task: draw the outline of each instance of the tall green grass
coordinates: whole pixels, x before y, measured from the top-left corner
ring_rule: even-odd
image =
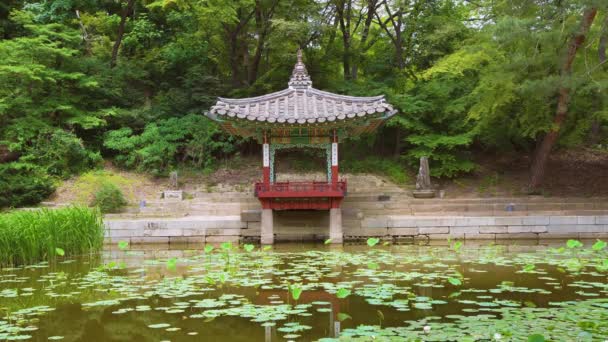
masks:
[[[40,261],[54,259],[56,255],[56,249],[60,248],[65,252],[65,256],[83,254],[100,250],[103,246],[104,230],[101,213],[97,209],[75,206],[58,209],[44,209],[28,211],[14,211],[0,214],[0,265],[4,266],[35,263]]]

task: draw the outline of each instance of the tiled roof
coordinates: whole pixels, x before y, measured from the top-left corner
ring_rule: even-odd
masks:
[[[384,96],[362,97],[346,96],[323,91],[313,88],[311,80],[302,61],[301,51],[298,51],[298,61],[295,66],[288,84],[289,88],[284,90],[257,97],[238,99],[218,98],[217,104],[213,105],[207,115],[213,118],[236,118],[262,122],[288,124],[323,123],[362,117],[383,112],[385,117],[389,117],[396,113],[392,106],[386,102]]]

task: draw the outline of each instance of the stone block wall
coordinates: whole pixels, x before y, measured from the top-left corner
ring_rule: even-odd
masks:
[[[537,215],[523,216],[480,216],[476,217],[458,216],[416,216],[394,215],[358,218],[352,215],[344,215],[348,219],[343,220],[343,231],[345,239],[362,238],[374,236],[387,238],[416,237],[427,239],[450,239],[481,240],[573,238],[579,239],[592,238],[608,238],[608,215],[590,216]],[[134,244],[141,243],[196,243],[234,241],[249,237],[260,237],[261,230],[259,212],[247,211],[238,216],[204,216],[167,219],[162,218],[106,220],[106,241],[112,243],[124,240]],[[275,221],[274,233],[277,241],[298,240],[322,240],[329,236],[328,212],[296,212],[292,215],[288,212],[274,213]]]
[[[209,216],[207,217],[191,217],[168,219],[160,219],[156,218],[146,219],[135,219],[105,220],[106,234],[106,242],[113,243],[120,241],[128,241],[133,244],[148,243],[198,243],[232,241],[239,241],[242,228],[246,228],[246,222],[243,222],[239,216]]]
[[[364,218],[361,222],[361,229],[345,230],[345,235],[357,236],[357,233],[366,233],[360,235],[389,236],[426,236],[431,239],[532,239],[555,238],[593,238],[608,237],[608,216],[551,216],[540,215],[536,216],[519,216],[453,217],[393,216]]]

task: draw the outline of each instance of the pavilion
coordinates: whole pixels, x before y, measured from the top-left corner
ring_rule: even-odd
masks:
[[[261,96],[241,99],[218,98],[217,103],[205,114],[211,119],[218,122],[223,129],[233,135],[255,138],[263,147],[263,173],[262,181],[255,184],[255,195],[260,201],[262,206],[261,225],[261,244],[270,244],[274,243],[273,222],[273,210],[330,210],[330,222],[329,237],[333,243],[343,243],[341,201],[347,193],[347,181],[339,178],[338,159],[338,143],[347,138],[374,131],[396,112],[383,96],[363,97],[346,96],[318,90],[312,87],[312,81],[302,60],[302,51],[298,50],[297,61],[286,89]],[[327,177],[325,182],[277,182],[274,167],[275,154],[277,150],[290,148],[319,148],[325,150],[327,158]]]

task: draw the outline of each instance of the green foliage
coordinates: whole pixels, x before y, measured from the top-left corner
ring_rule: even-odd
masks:
[[[347,297],[351,294],[351,290],[344,288],[339,288],[336,293],[337,298],[342,299]]]
[[[118,244],[119,249],[124,250],[128,248],[129,246],[129,242],[127,241],[119,241]]]
[[[61,256],[79,255],[100,250],[103,244],[104,234],[104,229],[100,212],[96,210],[83,207],[69,207],[55,210],[46,209],[27,211],[16,211],[0,214],[0,265],[4,266],[13,265],[35,263],[43,260],[54,259],[56,255]]]
[[[350,156],[340,164],[343,169],[343,172],[356,173],[365,173],[380,174],[385,176],[395,183],[400,184],[405,184],[411,180],[404,165],[392,159],[388,158],[373,157],[357,158]]]
[[[566,244],[568,248],[572,249],[579,248],[583,247],[583,245],[580,241],[571,239],[569,240],[568,240]]]
[[[455,286],[459,286],[463,284],[462,283],[461,279],[452,277],[450,277],[449,279],[448,277],[448,282],[453,285]]]
[[[288,290],[293,300],[298,301],[303,291],[301,284],[291,284],[288,286]]]
[[[26,206],[36,204],[45,199],[55,191],[54,182],[41,168],[29,163],[17,163],[0,164],[0,189],[2,189],[0,197],[0,208]]]
[[[407,92],[417,95],[396,95],[393,101],[404,114],[392,120],[390,124],[408,132],[405,142],[410,145],[404,156],[405,160],[412,168],[417,169],[420,157],[428,157],[432,176],[439,177],[453,177],[473,170],[475,166],[470,155],[467,151],[467,147],[472,144],[476,134],[475,126],[469,121],[462,117],[468,105],[458,97],[470,87],[471,80],[458,80],[452,77],[447,77],[440,75],[428,80],[421,81]]]
[[[68,132],[58,130],[51,133],[38,135],[37,139],[32,147],[26,148],[26,154],[19,159],[23,162],[37,163],[42,166],[47,174],[64,178],[87,170],[99,165],[102,161],[100,154],[86,149],[81,140],[74,135]]]
[[[121,189],[127,200],[132,201],[138,200],[135,196],[136,190],[144,180],[143,176],[127,177],[115,172],[104,170],[93,170],[82,174],[75,179],[69,188],[71,192],[75,194],[74,202],[84,205],[89,205],[94,199],[97,192],[107,183],[113,184]]]
[[[304,47],[306,65],[317,88],[350,95],[365,96],[384,94],[400,112],[375,134],[343,143],[342,164],[347,172],[380,172],[399,184],[412,182],[402,166],[417,169],[420,156],[428,156],[433,177],[453,177],[476,169],[471,147],[497,153],[504,151],[530,152],[553,125],[558,87],[564,83],[570,86],[570,107],[558,142],[563,147],[578,146],[590,140],[604,144],[608,130],[608,64],[601,61],[601,37],[605,35],[605,11],[600,10],[569,75],[559,75],[568,40],[577,29],[584,7],[593,2],[570,0],[565,2],[527,1],[421,1],[410,7],[399,1],[386,2],[368,22],[365,2],[354,2],[342,10],[327,11],[325,2],[305,1],[202,1],[162,0],[139,3],[127,19],[115,66],[110,67],[113,46],[119,39],[118,29],[126,2],[56,1],[10,1],[0,7],[0,150],[19,155],[17,163],[37,165],[37,172],[62,179],[99,165],[100,157],[113,158],[120,166],[161,176],[181,166],[212,170],[219,161],[237,153],[248,154],[253,149],[249,142],[233,138],[203,116],[218,96],[247,97],[284,89],[298,47]],[[349,15],[358,24],[341,28],[339,15]],[[5,206],[42,200],[42,193],[23,201],[10,200]],[[398,14],[400,25],[391,25],[387,9]],[[296,168],[307,169],[312,163],[300,159]],[[335,10],[346,2],[332,2],[330,7]]]
[[[95,194],[94,198],[91,205],[99,208],[102,213],[116,213],[121,211],[128,203],[123,194],[121,190],[115,185],[111,183],[104,183],[101,187]]]
[[[604,241],[598,239],[594,244],[593,243],[592,249],[596,251],[600,251],[607,247],[608,245],[608,243]]]
[[[378,244],[380,240],[378,239],[380,238],[368,238],[367,240],[367,244],[369,247],[373,247]]]
[[[127,167],[131,167],[157,175],[164,175],[179,162],[188,163],[196,167],[208,168],[213,166],[214,161],[213,157],[228,154],[235,148],[233,138],[223,139],[218,127],[203,116],[191,114],[181,118],[172,118],[147,125],[141,134],[134,134],[130,128],[123,128],[107,132],[105,139],[104,146],[120,153],[114,158],[117,162]]]

